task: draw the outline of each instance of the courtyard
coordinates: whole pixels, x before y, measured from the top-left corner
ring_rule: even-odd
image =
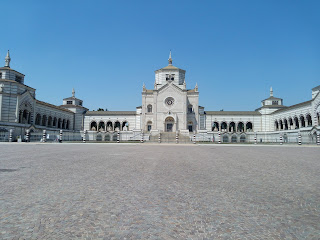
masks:
[[[133,144],[11,143],[2,143],[0,147],[0,239],[320,239],[320,147],[315,146],[203,145]]]

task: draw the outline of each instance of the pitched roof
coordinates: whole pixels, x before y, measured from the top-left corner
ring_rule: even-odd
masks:
[[[63,111],[70,113],[74,113],[73,112],[67,109],[51,104],[38,100],[36,100],[36,103],[39,104],[47,106],[53,108]]]
[[[261,115],[261,113],[257,111],[205,111],[205,114],[210,115]]]
[[[306,105],[310,104],[312,101],[313,100],[309,100],[307,101],[293,105],[289,106],[285,108],[280,109],[274,112],[275,113],[279,113],[279,112],[287,110],[292,109]]]
[[[136,111],[89,111],[85,114],[88,116],[99,116],[104,115],[104,116],[108,115],[112,116],[117,115],[136,115]]]

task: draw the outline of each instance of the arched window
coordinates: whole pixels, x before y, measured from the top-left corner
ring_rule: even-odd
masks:
[[[61,129],[62,129],[62,121],[60,117],[58,120],[58,128]]]
[[[226,122],[222,122],[221,125],[221,131],[227,131],[227,123]]]
[[[318,112],[317,115],[318,125],[320,125],[320,114]]]
[[[236,130],[236,126],[234,122],[230,122],[229,125],[229,132],[235,132]]]
[[[98,133],[96,137],[96,141],[102,141],[102,137],[101,133]]]
[[[287,130],[288,130],[288,124],[287,119],[284,119],[284,129]]]
[[[54,117],[52,126],[55,127],[57,127],[57,119],[58,118]]]
[[[101,131],[105,131],[105,123],[102,121],[99,122],[98,130],[101,132]]]
[[[310,114],[307,114],[306,118],[307,120],[307,125],[308,127],[312,126],[312,120]]]
[[[275,122],[275,131],[278,131],[279,129],[279,125],[277,119]]]
[[[127,121],[124,121],[122,124],[122,130],[124,131],[128,131],[129,129],[129,125]]]
[[[188,105],[188,113],[193,113],[193,107],[190,103],[190,105]]]
[[[229,138],[227,134],[226,134],[224,135],[223,136],[223,141],[224,143],[229,142]]]
[[[152,121],[148,121],[147,124],[147,131],[150,132],[152,128]]]
[[[52,127],[52,117],[50,115],[48,118],[48,125],[47,123],[48,127]]]
[[[94,121],[92,121],[90,125],[90,130],[93,131],[97,131],[97,123]]]
[[[43,115],[42,120],[42,126],[46,126],[47,120],[47,116],[45,115]]]
[[[251,123],[250,121],[246,123],[246,131],[252,132],[253,131],[253,127],[252,122]]]
[[[305,121],[305,120],[304,116],[301,115],[300,117],[301,127],[305,127],[306,126]]]
[[[244,134],[240,136],[240,142],[245,142],[246,140],[246,136]]]
[[[192,121],[188,121],[188,128],[189,132],[193,132],[193,122]]]
[[[297,117],[294,117],[295,129],[297,129],[301,126],[299,126],[299,121]]]
[[[282,120],[279,120],[279,126],[280,130],[283,130],[283,124]]]
[[[65,123],[66,125],[66,120],[64,119],[63,119],[62,123],[62,127],[64,130],[66,126]]]
[[[67,120],[66,125],[66,129],[70,129],[70,122],[71,121]]]
[[[120,127],[121,126],[119,121],[116,121],[115,124],[114,129],[115,127],[115,131],[120,131],[121,130]]]
[[[213,122],[212,127],[212,131],[219,131],[219,123],[217,122]]]
[[[291,117],[288,119],[289,123],[289,129],[293,129],[293,121]]]
[[[240,132],[244,132],[244,123],[243,122],[239,122],[237,127],[237,131]]]
[[[108,121],[107,124],[107,131],[110,131],[108,132],[113,131],[113,123],[110,121]]]
[[[237,142],[237,136],[236,135],[232,135],[231,140],[231,142]]]
[[[152,105],[150,103],[147,107],[147,111],[148,113],[152,113]]]

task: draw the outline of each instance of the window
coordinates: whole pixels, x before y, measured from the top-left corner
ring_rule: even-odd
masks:
[[[81,102],[80,100],[79,105],[82,106],[82,101]]]
[[[147,111],[148,113],[152,113],[152,105],[148,105],[147,107]]]
[[[72,106],[73,102],[74,101],[67,101],[67,104],[71,104]]]
[[[20,83],[22,82],[22,77],[21,76],[17,76],[16,74],[15,78],[15,82],[16,81]]]
[[[166,74],[166,80],[168,81],[169,80],[173,81],[175,76],[175,74]]]
[[[193,109],[192,105],[189,105],[188,108],[188,113],[193,113]]]
[[[278,101],[272,101],[272,105],[278,105]]]
[[[2,79],[2,72],[0,72],[0,79]]]

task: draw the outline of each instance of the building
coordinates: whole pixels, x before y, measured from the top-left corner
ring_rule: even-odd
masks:
[[[261,101],[261,107],[253,111],[206,111],[204,107],[199,106],[199,93],[197,84],[193,89],[188,89],[185,77],[186,71],[174,66],[170,51],[168,66],[155,71],[154,89],[147,89],[143,84],[142,93],[142,105],[137,107],[135,111],[88,111],[83,105],[83,101],[76,98],[74,90],[71,97],[63,99],[63,105],[57,106],[36,100],[35,95],[35,89],[24,84],[24,75],[10,68],[10,57],[8,51],[5,61],[5,66],[0,69],[0,133],[4,136],[7,131],[13,131],[15,136],[23,136],[27,130],[35,132],[44,130],[55,131],[62,129],[66,132],[72,132],[84,137],[83,132],[87,132],[86,138],[90,140],[109,141],[115,140],[119,131],[121,140],[139,140],[143,134],[145,140],[157,140],[159,135],[174,138],[177,134],[180,139],[190,139],[195,136],[198,141],[247,142],[276,142],[280,141],[289,142],[297,142],[300,134],[304,142],[316,142],[316,136],[320,130],[320,93],[320,86],[313,88],[311,100],[291,106],[283,106],[283,99],[274,97],[272,87],[268,98]]]

